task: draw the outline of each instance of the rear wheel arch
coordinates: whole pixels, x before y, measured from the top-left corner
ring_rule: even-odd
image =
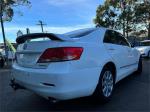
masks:
[[[150,49],[148,52],[148,58],[150,58]]]
[[[116,65],[112,62],[107,62],[103,67],[102,71],[105,67],[110,67],[113,72],[114,78],[116,82],[116,73],[117,75]]]
[[[116,67],[114,63],[113,62],[109,62],[105,64],[102,69],[99,77],[98,83],[94,92],[92,96],[94,96],[94,100],[96,98],[98,100],[102,102],[108,102],[111,98],[113,93],[113,89],[111,92],[110,96],[108,97],[107,98],[104,94],[103,87],[102,85],[104,84],[102,80],[103,80],[104,77],[103,77],[106,71],[109,70],[110,70],[113,76],[113,88],[114,88],[116,77]]]

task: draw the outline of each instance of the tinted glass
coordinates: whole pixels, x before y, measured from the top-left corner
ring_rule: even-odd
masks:
[[[111,30],[107,30],[105,34],[104,41],[104,43],[108,43],[115,44],[119,45],[130,46],[126,39],[123,37],[123,35],[117,32]]]
[[[123,35],[117,32],[116,31],[117,40],[117,44],[120,45],[126,46],[130,46],[126,39],[123,37]]]
[[[106,43],[118,44],[117,43],[116,33],[114,31],[108,30],[107,30],[105,34],[104,41]]]

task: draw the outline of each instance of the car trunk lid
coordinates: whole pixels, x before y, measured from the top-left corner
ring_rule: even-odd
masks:
[[[47,34],[42,33],[38,34],[34,34],[24,35],[17,38],[16,41],[19,45],[18,46],[16,54],[16,62],[21,66],[26,67],[30,67],[34,68],[39,67],[45,67],[49,64],[46,63],[44,63],[42,64],[43,63],[38,64],[37,62],[39,58],[42,54],[47,48],[52,48],[59,47],[62,42],[65,41],[74,41],[74,40],[66,36],[58,34]]]

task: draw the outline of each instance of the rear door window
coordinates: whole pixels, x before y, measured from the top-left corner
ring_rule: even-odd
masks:
[[[117,44],[117,40],[116,36],[117,38],[115,31],[107,30],[105,34],[104,40],[104,44],[105,43]]]
[[[116,31],[117,40],[117,44],[120,45],[126,46],[130,46],[130,45],[126,39],[125,39],[123,35],[117,32]]]
[[[105,34],[104,41],[104,43],[109,43],[113,44],[126,46],[130,46],[130,45],[127,41],[123,36],[123,35],[115,31],[111,30],[107,30]]]

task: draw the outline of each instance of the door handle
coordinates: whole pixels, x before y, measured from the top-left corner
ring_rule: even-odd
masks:
[[[129,54],[131,51],[132,50],[128,50]]]

